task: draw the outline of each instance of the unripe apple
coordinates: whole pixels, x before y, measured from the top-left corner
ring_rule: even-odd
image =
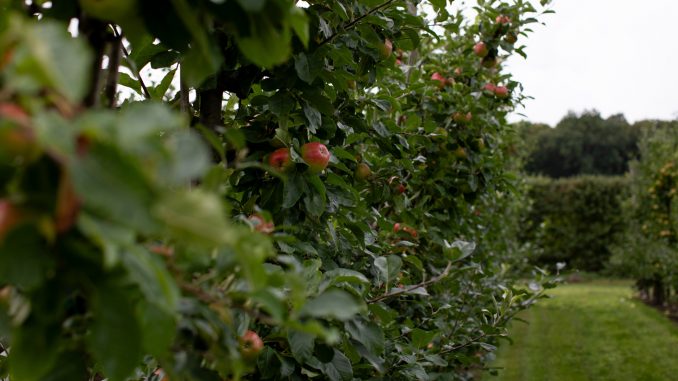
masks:
[[[483,42],[479,42],[474,45],[473,50],[475,54],[479,57],[486,57],[489,52],[487,45]]]
[[[447,83],[447,79],[444,76],[437,72],[434,72],[431,77],[431,80],[436,81],[438,81],[438,85],[437,85],[440,89],[444,88]]]
[[[510,23],[511,21],[509,17],[505,15],[498,15],[495,20],[497,24],[505,25]]]
[[[356,90],[357,85],[355,80],[348,80],[347,83],[347,87],[354,90],[355,88]]]
[[[457,158],[462,159],[463,159],[467,158],[467,154],[465,149],[462,147],[458,147],[454,152],[454,154]]]
[[[240,351],[243,357],[247,360],[252,360],[256,358],[258,354],[263,350],[264,344],[262,340],[257,333],[251,330],[247,330],[242,337],[239,338],[240,346]]]
[[[507,98],[509,95],[509,91],[507,87],[503,86],[497,86],[495,89],[494,94],[499,98]]]
[[[508,32],[504,38],[504,40],[508,43],[512,44],[516,43],[518,38],[516,34],[513,32]]]
[[[270,153],[268,160],[268,164],[272,167],[279,171],[284,172],[291,168],[293,164],[291,160],[289,148],[280,148]]]
[[[481,63],[483,67],[488,68],[492,68],[496,66],[497,65],[497,61],[496,57],[484,57]]]
[[[372,172],[369,166],[365,163],[359,163],[356,168],[355,173],[355,177],[361,180],[365,180],[371,176]]]
[[[312,173],[319,173],[323,171],[327,166],[329,162],[331,155],[329,151],[325,145],[321,143],[317,142],[311,142],[304,144],[301,148],[301,153],[303,159],[309,167]]]
[[[382,46],[381,44],[380,50],[380,54],[383,59],[387,59],[392,54],[393,48],[392,42],[388,39],[385,39],[385,40]]]

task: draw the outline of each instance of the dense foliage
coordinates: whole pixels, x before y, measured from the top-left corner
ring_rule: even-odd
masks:
[[[540,272],[527,288],[518,284],[511,269],[524,265],[514,254],[522,248],[514,239],[518,206],[512,198],[513,179],[508,170],[514,140],[504,118],[521,98],[519,85],[502,68],[502,61],[512,53],[524,54],[517,41],[535,20],[536,9],[527,1],[477,1],[469,18],[446,2],[321,0],[298,4],[291,0],[143,0],[72,0],[36,1],[0,0],[0,343],[8,355],[0,357],[0,374],[14,381],[107,379],[112,380],[330,379],[457,380],[474,378],[514,314],[533,303],[549,283]]]
[[[570,269],[596,272],[605,268],[611,254],[611,250],[618,242],[625,226],[621,203],[628,192],[628,181],[625,177],[602,176],[582,176],[565,179],[531,178],[528,183],[529,188],[528,196],[531,206],[526,216],[521,235],[522,239],[534,246],[531,259],[540,266],[553,267],[560,262],[565,263]]]
[[[641,131],[641,123],[630,125],[622,115],[613,115],[605,119],[597,111],[588,111],[579,115],[572,113],[565,116],[554,128],[541,124],[522,123],[521,132],[531,149],[524,167],[527,173],[557,178],[584,175],[624,175],[627,171],[629,162],[638,156],[637,142]]]
[[[616,249],[611,261],[614,270],[636,280],[640,291],[659,305],[665,304],[671,295],[675,295],[678,284],[678,255],[676,244],[678,222],[677,218],[678,174],[678,130],[670,124],[658,124],[648,129],[640,142],[641,159],[632,165],[631,176],[631,194],[625,202],[623,210],[626,223],[624,239]]]

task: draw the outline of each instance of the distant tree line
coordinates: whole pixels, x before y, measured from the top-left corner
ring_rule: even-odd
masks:
[[[518,129],[529,150],[524,169],[529,174],[558,178],[582,175],[622,175],[628,171],[630,161],[639,158],[638,142],[643,132],[656,128],[667,128],[678,127],[678,121],[643,120],[630,125],[622,114],[616,114],[604,119],[599,112],[593,110],[578,114],[570,112],[553,128],[545,124],[523,122],[518,125]]]

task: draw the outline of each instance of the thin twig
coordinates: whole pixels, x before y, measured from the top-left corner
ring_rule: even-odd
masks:
[[[130,55],[125,45],[121,42],[122,51],[125,56],[126,60],[129,62],[132,69],[138,80],[147,100],[152,98],[149,91],[142,78],[141,74],[140,69],[137,68],[135,63],[131,60]],[[111,25],[115,38],[120,38],[122,41],[122,36],[117,30],[115,26]]]
[[[462,349],[476,343],[480,340],[486,337],[491,336],[496,336],[494,335],[488,335],[485,333],[483,333],[478,336],[462,344],[448,348],[439,352],[439,354],[444,354]]]
[[[116,93],[119,77],[119,68],[121,56],[122,44],[122,38],[118,37],[115,37],[111,44],[111,48],[108,65],[108,73],[105,86],[104,91],[106,97],[107,107],[111,109],[116,107]]]
[[[425,287],[432,284],[437,282],[448,276],[450,271],[452,267],[453,262],[448,262],[447,266],[443,272],[437,276],[430,279],[414,285],[376,297],[371,299],[367,301],[368,304],[372,304],[385,299],[407,293],[419,288]]]
[[[319,44],[319,47],[329,42],[341,33],[345,32],[353,27],[358,23],[365,18],[386,7],[396,0],[389,0],[385,2],[368,11],[368,12],[343,26],[340,31],[335,32],[335,33],[328,37]]]

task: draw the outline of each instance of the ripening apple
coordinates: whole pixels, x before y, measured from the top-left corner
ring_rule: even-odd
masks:
[[[434,72],[431,77],[431,80],[435,81],[439,81],[437,85],[439,89],[441,89],[445,87],[447,83],[447,79],[441,74],[437,72]]]
[[[0,243],[2,243],[6,234],[14,228],[21,223],[24,218],[22,211],[15,205],[6,199],[0,199]]]
[[[321,143],[317,142],[312,142],[304,144],[301,148],[301,154],[303,159],[308,166],[312,173],[319,173],[323,171],[328,165],[331,155],[329,151],[325,145]]]
[[[393,49],[393,47],[392,43],[389,39],[385,39],[384,43],[380,46],[380,54],[383,59],[385,59],[389,58],[392,53]]]
[[[504,38],[504,39],[507,43],[512,44],[516,43],[518,38],[517,35],[513,32],[508,32]]]
[[[369,178],[372,174],[370,167],[365,163],[359,163],[356,168],[355,173],[355,177],[361,180],[364,180]]]
[[[489,52],[487,45],[483,42],[479,42],[474,45],[473,50],[475,54],[479,57],[486,57]]]
[[[492,94],[494,94],[496,87],[495,85],[491,83],[488,83],[484,85],[483,90]]]
[[[497,24],[505,25],[510,23],[511,21],[511,20],[508,16],[504,15],[498,15],[495,20]]]
[[[453,121],[457,122],[458,123],[464,123],[468,122],[472,120],[472,113],[468,112],[465,114],[461,112],[455,112],[452,117]]]
[[[268,164],[272,167],[279,171],[284,172],[291,168],[293,164],[290,156],[290,152],[289,148],[279,148],[270,154],[268,160]]]
[[[247,330],[242,337],[239,338],[240,346],[240,351],[243,357],[247,360],[252,360],[256,358],[258,354],[263,350],[264,344],[262,340],[257,333],[251,330]]]
[[[494,94],[499,98],[507,98],[509,95],[509,91],[507,87],[503,86],[497,86],[495,89]]]

